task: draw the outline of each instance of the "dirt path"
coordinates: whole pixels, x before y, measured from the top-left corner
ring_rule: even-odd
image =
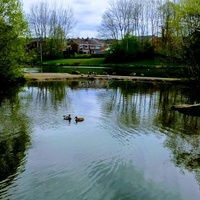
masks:
[[[82,74],[83,75],[74,75],[66,73],[26,73],[25,75],[28,79],[30,81],[64,81],[68,80],[85,79],[105,79],[112,80],[130,80],[147,81],[151,81],[170,82],[180,82],[183,80],[176,78],[168,78],[150,77],[133,76],[129,76],[111,75],[100,75],[90,76]]]

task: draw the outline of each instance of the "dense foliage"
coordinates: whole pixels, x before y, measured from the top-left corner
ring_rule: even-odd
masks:
[[[182,59],[189,67],[190,76],[195,78],[196,80],[200,80],[200,59],[199,55],[200,51],[200,0],[182,0],[177,6],[177,17],[179,22],[177,31],[181,32],[182,40],[182,45],[180,51],[179,50]]]
[[[21,67],[27,59],[26,44],[26,37],[28,32],[27,25],[23,15],[22,8],[20,0],[1,0],[0,3],[0,83],[11,83],[20,80],[18,79],[23,79],[23,75],[21,72]]]
[[[141,38],[127,35],[121,41],[114,43],[110,49],[105,55],[105,61],[108,62],[116,63],[121,62],[121,63],[128,62],[132,62],[146,59],[150,59],[154,57],[154,49],[152,45],[150,44],[149,40],[145,38]]]
[[[170,68],[177,63],[186,66],[182,72],[186,73],[188,77],[191,77],[200,80],[200,65],[199,54],[200,50],[199,46],[200,38],[200,0],[176,0],[172,1],[168,0],[163,1],[163,0],[152,1],[142,0],[135,1],[129,0],[112,0],[103,16],[99,31],[100,35],[103,37],[108,37],[114,39],[118,39],[118,43],[114,44],[106,56],[107,62],[126,62],[144,59],[150,59],[153,55],[153,46],[157,56],[162,60],[162,61],[165,66]],[[146,42],[136,39],[151,35],[155,40],[151,47],[147,40]],[[138,36],[135,39],[132,35]]]

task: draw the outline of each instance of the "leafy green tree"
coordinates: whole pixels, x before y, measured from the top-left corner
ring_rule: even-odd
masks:
[[[62,27],[58,26],[53,28],[55,29],[54,30],[46,41],[46,48],[48,51],[49,52],[48,57],[50,59],[62,58],[63,56],[63,55],[62,51],[66,49],[66,43],[65,34],[62,29]]]
[[[66,34],[64,30],[64,28],[60,22],[58,22],[58,16],[56,16],[56,12],[54,10],[52,13],[50,25],[50,29],[49,36],[47,41],[47,45],[48,45],[47,49],[49,49],[49,58],[53,59],[58,58],[64,57],[63,56],[63,50],[67,49],[66,48]]]
[[[160,27],[161,27],[162,48],[162,54],[166,55],[168,57],[172,57],[176,54],[176,50],[177,44],[176,46],[177,37],[177,33],[175,30],[175,26],[176,10],[176,4],[172,2],[168,1],[166,1],[166,3],[159,7],[159,10],[161,23]]]
[[[148,39],[146,39],[142,37],[138,37],[127,35],[119,42],[116,42],[112,47],[110,51],[105,55],[106,57],[106,61],[109,62],[129,62],[147,59],[152,58],[154,54],[154,49],[149,42]]]
[[[1,0],[0,3],[0,81],[4,83],[5,82],[14,82],[23,77],[21,70],[21,68],[27,59],[26,42],[26,36],[28,36],[28,32],[27,23],[25,20],[23,15],[21,1],[19,0]]]
[[[181,58],[183,62],[187,64],[189,70],[190,76],[196,78],[194,79],[200,80],[200,61],[199,57],[200,47],[200,0],[182,0],[178,5],[177,3],[176,10],[177,14],[175,19],[173,23],[175,28],[176,28],[178,34],[182,39],[180,43],[180,48],[178,52],[180,57]]]

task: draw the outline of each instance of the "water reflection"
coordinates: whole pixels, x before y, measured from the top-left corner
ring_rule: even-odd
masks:
[[[178,166],[189,171],[193,171],[200,186],[200,134],[200,118],[182,114],[171,110],[171,105],[178,104],[183,104],[200,103],[200,96],[198,91],[189,93],[189,89],[180,85],[148,83],[148,84],[127,82],[122,82],[119,87],[113,83],[113,88],[110,99],[108,100],[106,109],[110,112],[114,112],[114,115],[118,116],[119,122],[124,123],[127,127],[131,127],[129,121],[133,124],[145,123],[145,119],[143,122],[143,116],[145,115],[153,117],[153,125],[161,128],[168,137],[166,137],[165,146],[171,150],[173,156],[172,161]],[[155,113],[152,114],[153,108],[157,108]]]
[[[120,162],[114,162],[114,165],[105,165],[107,164],[102,162],[97,164],[93,166],[95,166],[91,171],[89,175],[94,181],[93,184],[101,185],[104,189],[101,193],[104,198],[113,200],[120,199],[124,200],[129,199],[145,199],[152,200],[156,199],[160,200],[165,199],[176,200],[180,200],[181,196],[175,191],[171,191],[162,184],[156,184],[151,180],[147,180],[144,173],[136,168],[132,163],[127,163],[120,160]],[[109,193],[106,191],[110,191]]]
[[[200,103],[200,98],[189,91],[185,86],[163,83],[153,83],[95,80],[89,81],[41,82],[31,84],[7,98],[2,98],[0,110],[2,120],[0,124],[0,152],[1,170],[0,195],[2,187],[13,195],[13,200],[22,197],[30,200],[34,190],[34,197],[52,199],[58,195],[63,199],[107,199],[186,199],[194,193],[193,199],[199,199],[199,192],[192,177],[196,180],[200,187],[200,137],[199,132],[200,118],[185,115],[170,109],[172,105],[183,103]],[[63,116],[69,114],[73,116],[82,115],[86,120],[78,125],[73,119],[70,124],[67,120],[63,120]],[[195,191],[185,191],[184,188],[195,186]],[[13,190],[8,187],[10,185],[15,185],[17,189]],[[29,183],[22,187],[19,181]],[[28,149],[30,141],[32,141],[31,149]],[[20,180],[16,177],[22,172]],[[8,177],[12,177],[12,181],[7,181]],[[177,167],[181,173],[177,172]],[[184,173],[186,178],[182,177]]]
[[[66,84],[62,82],[36,82],[30,86],[32,87],[30,88],[37,88],[37,96],[36,98],[38,103],[41,103],[46,105],[49,100],[52,105],[53,106],[57,106],[57,102],[62,101],[66,96]]]
[[[30,135],[29,119],[22,105],[18,95],[19,95],[20,88],[10,88],[1,93],[0,104],[0,119],[1,117],[0,124],[0,190],[9,185],[16,176],[23,171],[22,167],[26,161],[26,153],[30,140],[29,133]]]

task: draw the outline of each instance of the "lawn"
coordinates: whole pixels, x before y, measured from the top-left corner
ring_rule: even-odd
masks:
[[[154,60],[148,60],[138,61],[126,63],[106,63],[104,62],[105,58],[90,58],[84,57],[86,58],[73,58],[63,59],[51,60],[43,62],[44,65],[48,65],[65,66],[101,66],[108,67],[106,66],[113,67],[119,67],[123,66],[130,67],[154,67],[159,65],[159,63],[156,59]]]
[[[150,60],[146,60],[138,61],[127,63],[129,66],[153,66],[154,67],[160,65],[159,61],[157,59],[154,59]]]
[[[104,64],[104,58],[83,58],[85,59],[77,58],[78,59],[74,58],[68,59],[70,58],[66,59],[62,59],[52,60],[44,62],[42,63],[45,65],[59,65],[57,66],[61,65],[64,66],[62,65],[71,66],[80,66],[78,65],[85,66],[99,66],[103,64]]]
[[[43,71],[46,72],[55,72],[70,73],[79,72],[85,74],[89,72],[87,71],[92,71],[97,73],[98,74],[102,74],[106,72],[106,73],[110,74],[114,73],[122,75],[126,75],[135,74],[140,76],[144,75],[145,76],[153,77],[151,76],[164,77],[172,77],[177,76],[178,73],[179,75],[180,68],[176,66],[171,66],[171,68],[160,67],[162,66],[161,62],[160,64],[157,59],[151,60],[147,60],[125,63],[117,63],[119,64],[111,63],[104,63],[105,58],[96,58],[86,57],[82,58],[77,58],[60,59],[43,62],[44,66]],[[63,66],[67,66],[65,67],[63,69]],[[98,68],[98,67],[102,67],[103,68]]]

